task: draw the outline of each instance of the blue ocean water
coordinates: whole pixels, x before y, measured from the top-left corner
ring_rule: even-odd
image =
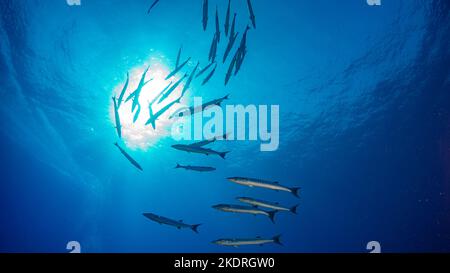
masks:
[[[369,6],[365,0],[333,1],[283,1],[253,0],[257,27],[248,31],[247,52],[241,71],[224,86],[227,65],[222,64],[223,41],[219,49],[217,71],[208,84],[201,86],[201,78],[194,79],[185,102],[190,105],[194,96],[202,96],[205,101],[231,94],[227,104],[280,105],[280,146],[275,152],[261,152],[257,141],[232,141],[213,143],[212,148],[231,152],[225,158],[184,153],[170,148],[176,141],[162,132],[149,136],[124,125],[124,146],[143,167],[143,173],[134,168],[112,144],[117,141],[111,97],[125,84],[127,71],[136,79],[147,65],[165,73],[173,69],[178,50],[182,46],[182,60],[192,57],[184,72],[190,72],[199,60],[201,68],[206,63],[214,30],[214,14],[217,5],[222,26],[228,0],[210,0],[207,31],[202,30],[202,1],[162,0],[147,14],[152,1],[82,0],[80,6],[70,6],[63,0],[42,1],[6,0],[0,2],[0,73],[1,115],[0,252],[66,252],[67,241],[79,241],[82,252],[366,252],[367,241],[379,241],[383,252],[450,252],[450,2],[445,0],[428,1],[406,0],[381,1],[381,6]],[[280,212],[274,225],[264,216],[238,215],[213,210],[211,206],[221,203],[238,204],[237,196],[247,196],[279,202],[288,206],[299,204],[298,215]],[[231,176],[256,177],[302,188],[299,200],[288,193],[245,187],[231,183],[224,178]],[[211,241],[221,238],[271,237],[280,233],[283,246],[272,244],[231,248],[215,245]],[[201,223],[199,234],[152,222],[143,216],[145,211],[194,224]],[[231,0],[232,13],[237,12],[236,29],[241,35],[249,22],[246,1]],[[209,174],[174,169],[176,163],[214,166],[218,170]]]

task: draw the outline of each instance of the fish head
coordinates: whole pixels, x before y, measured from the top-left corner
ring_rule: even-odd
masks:
[[[228,177],[227,179],[232,182],[237,183],[241,182],[240,181],[240,178],[238,177]]]
[[[251,201],[250,200],[250,198],[246,197],[238,197],[235,199],[241,202]]]
[[[170,146],[173,148],[178,149],[182,149],[183,145],[179,144],[175,144]]]
[[[155,220],[153,219],[157,219],[160,218],[156,215],[152,213],[143,213],[144,216],[150,219],[151,219]]]
[[[211,242],[211,243],[219,245],[221,245],[225,244],[226,240],[222,239],[217,239],[219,240],[215,240]]]
[[[220,204],[212,206],[212,208],[220,210],[226,208],[227,206],[223,204]]]

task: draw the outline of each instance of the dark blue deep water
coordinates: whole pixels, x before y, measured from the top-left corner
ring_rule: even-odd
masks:
[[[134,79],[130,88],[135,88],[143,69],[150,64],[150,71],[171,71],[179,48],[183,46],[181,60],[192,57],[179,76],[192,71],[198,60],[205,67],[214,31],[214,14],[217,5],[222,27],[228,0],[210,0],[208,28],[202,31],[202,0],[162,0],[147,14],[151,1],[81,0],[81,6],[69,6],[65,0],[3,0],[0,6],[0,252],[66,252],[67,241],[79,241],[82,252],[366,252],[367,241],[379,241],[383,252],[450,252],[450,2],[446,0],[382,0],[382,6],[368,6],[365,0],[332,1],[326,0],[253,1],[257,27],[248,31],[246,56],[239,73],[223,86],[229,60],[222,64],[225,37],[222,29],[217,71],[208,83],[202,86],[202,77],[194,79],[184,103],[191,104],[194,95],[209,100],[231,94],[226,104],[280,105],[280,146],[275,152],[260,152],[258,141],[231,141],[214,143],[211,148],[230,151],[225,161],[219,157],[184,153],[169,147],[177,142],[168,134],[160,133],[150,136],[129,124],[123,124],[124,138],[121,144],[143,166],[143,173],[133,167],[112,144],[117,141],[111,97],[123,86],[128,71]],[[279,202],[287,206],[299,204],[298,215],[280,212],[274,225],[264,216],[240,215],[213,210],[211,206],[221,203],[238,204],[238,195]],[[231,183],[224,178],[231,176],[258,177],[302,188],[299,200],[289,193],[246,187]],[[225,238],[271,237],[280,233],[284,246],[273,244],[232,248],[210,244],[214,239]],[[143,216],[143,212],[151,212],[191,224],[200,223],[199,234],[152,222]],[[237,45],[249,20],[246,0],[231,0],[232,14],[236,12]],[[175,163],[215,166],[216,172],[203,173],[174,169]]]

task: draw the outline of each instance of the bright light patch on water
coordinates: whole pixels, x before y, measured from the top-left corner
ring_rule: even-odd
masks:
[[[180,79],[184,72],[180,72],[172,78],[165,80],[165,77],[170,73],[170,69],[162,64],[160,60],[152,59],[150,62],[129,71],[129,84],[122,103],[119,108],[119,112],[122,129],[122,140],[128,148],[146,150],[157,142],[161,138],[167,136],[171,133],[170,129],[173,121],[169,119],[170,115],[182,106],[181,104],[176,104],[162,115],[156,120],[156,130],[150,125],[145,125],[150,116],[149,108],[149,104],[170,82],[174,83]],[[139,103],[141,106],[140,113],[135,123],[133,121],[136,111],[132,113],[132,100],[125,102],[126,98],[135,91],[145,70],[149,65],[150,67],[146,76],[146,81],[152,79],[148,84],[143,87],[139,97]],[[162,108],[179,97],[184,86],[184,80],[165,100],[158,104],[158,99],[153,105],[153,113],[155,114]],[[113,89],[113,96],[119,97],[126,81],[126,75],[123,80]],[[110,100],[110,115],[113,126],[115,130],[114,103]],[[184,96],[182,101],[186,99],[188,91]]]

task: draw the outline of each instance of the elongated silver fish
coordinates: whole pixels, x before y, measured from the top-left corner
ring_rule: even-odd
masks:
[[[171,119],[176,116],[179,117],[184,117],[196,114],[197,113],[201,112],[208,107],[214,105],[221,106],[221,103],[225,100],[229,99],[229,94],[227,94],[227,95],[221,98],[215,99],[199,106],[184,107],[179,109],[168,118]]]
[[[278,235],[271,238],[267,238],[265,239],[258,236],[256,238],[246,239],[220,239],[213,241],[212,242],[212,243],[220,245],[225,246],[237,247],[247,245],[261,245],[269,243],[273,243],[277,244],[282,245],[281,241],[280,240],[281,235]]]
[[[225,23],[224,27],[225,31],[225,36],[228,36],[229,29],[230,23],[230,12],[231,4],[231,0],[229,0],[228,3],[228,7],[227,7]]]
[[[181,97],[183,97],[185,93],[190,87],[190,85],[195,75],[199,65],[199,62],[197,62],[197,63],[188,79],[187,79],[186,83],[183,88],[181,95]]]
[[[127,159],[127,160],[137,168],[142,171],[143,171],[142,167],[140,166],[138,162],[131,157],[124,149],[120,147],[118,143],[117,142],[113,144],[119,149],[119,150]]]
[[[215,72],[217,67],[217,62],[215,66],[213,69],[205,78],[202,83],[202,85],[204,85],[211,79]]]
[[[268,217],[274,224],[274,220],[275,214],[279,211],[275,210],[271,211],[267,211],[256,208],[252,206],[233,205],[227,204],[219,204],[212,207],[215,209],[220,210],[226,212],[240,213],[244,213],[256,215],[264,215]]]
[[[169,74],[165,79],[166,80],[167,80],[176,74],[190,61],[191,57],[188,57],[188,59],[180,65],[178,66],[170,73]]]
[[[240,53],[240,49],[238,48],[229,65],[225,78],[224,85],[227,85],[233,73],[233,69],[236,65],[238,57]]]
[[[208,0],[203,0],[203,19],[202,21],[203,25],[203,29],[206,30],[207,26],[208,18]]]
[[[139,104],[137,104],[137,109],[134,115],[133,119],[133,123],[135,123],[137,120],[139,116],[141,109],[141,105]]]
[[[177,82],[163,93],[158,102],[159,103],[160,103],[170,95],[181,83],[187,76],[187,74],[184,75],[184,76],[180,78]]]
[[[191,146],[200,147],[205,146],[214,142],[218,140],[226,140],[228,136],[228,133],[226,133],[220,136],[216,136],[210,139],[208,139],[201,141],[190,144],[188,145]]]
[[[115,118],[116,130],[119,138],[121,138],[121,131],[122,125],[121,127],[120,117],[118,111],[118,107],[117,102],[115,97],[113,97],[114,108]]]
[[[184,166],[177,163],[176,167],[174,168],[181,168],[186,170],[190,170],[200,172],[208,172],[216,170],[217,169],[213,167],[203,166],[194,166],[188,165]]]
[[[247,0],[247,3],[249,11],[249,16],[252,23],[254,29],[256,29],[256,22],[254,13],[252,5],[251,0]]]
[[[123,88],[119,96],[118,101],[118,107],[116,108],[120,108],[120,106],[123,100],[124,95],[128,87],[129,81],[129,74],[127,71],[127,79]]]
[[[221,42],[220,41],[221,34],[220,31],[220,25],[219,20],[218,7],[216,6],[215,22],[216,24],[216,31],[217,43]]]
[[[211,149],[200,147],[188,145],[178,144],[174,145],[172,145],[172,147],[178,150],[183,151],[190,153],[197,153],[207,155],[217,155],[224,159],[225,159],[226,154],[230,152],[229,151],[223,152],[216,151]]]
[[[171,80],[168,85],[161,91],[160,92],[150,103],[149,101],[149,107],[151,107],[156,101],[160,99],[171,86],[173,82]]]
[[[210,63],[198,72],[196,76],[195,77],[197,78],[203,74],[214,64],[216,63],[214,62],[212,62]]]
[[[234,15],[231,28],[230,37],[233,37],[235,34],[235,28],[236,18],[237,14],[235,12]]]
[[[168,110],[175,104],[180,102],[181,97],[179,97],[173,101],[162,108],[157,112],[154,114],[153,115],[153,110],[151,105],[150,104],[149,111],[150,116],[149,118],[145,124],[146,125],[151,124],[154,130],[155,128],[156,130],[156,120],[164,113]]]
[[[135,109],[138,106],[139,102],[139,97],[142,90],[145,85],[153,79],[151,79],[147,81],[145,81],[145,78],[150,66],[148,66],[142,75],[139,83],[138,86],[134,92],[129,95],[125,101],[126,102],[127,102],[132,99],[133,99],[132,110],[133,113]]]
[[[235,75],[238,73],[241,67],[244,60],[245,56],[247,53],[247,37],[248,31],[250,28],[251,27],[247,26],[242,37],[239,48],[238,47],[237,53],[238,53],[236,61],[236,68],[234,74]]]
[[[160,0],[155,0],[149,8],[147,12],[148,15],[150,12],[156,5],[159,1]]]
[[[208,58],[209,61],[211,62],[215,62],[215,59],[217,55],[217,44],[218,46],[217,34],[214,34],[213,39],[211,44],[209,53]]]
[[[183,46],[180,46],[177,56],[176,63],[176,65],[174,66],[178,67],[179,65],[181,54]]]
[[[249,204],[256,207],[262,207],[280,211],[289,211],[295,214],[297,214],[296,210],[298,206],[299,205],[296,205],[290,208],[286,208],[282,206],[277,202],[270,202],[262,200],[260,200],[248,197],[238,197],[237,200],[241,202]]]
[[[298,192],[300,188],[301,187],[288,187],[281,185],[277,182],[273,182],[259,179],[252,178],[238,177],[228,177],[227,179],[232,182],[243,185],[251,187],[257,187],[275,190],[278,191],[284,191],[289,192],[296,196],[297,197],[299,197]]]
[[[168,218],[151,213],[143,213],[144,216],[151,220],[156,222],[160,224],[164,224],[168,225],[173,226],[179,229],[186,228],[188,228],[192,230],[196,233],[198,233],[198,227],[202,224],[196,224],[192,225],[184,223],[183,220],[176,221]]]
[[[224,53],[223,60],[223,62],[224,64],[231,50],[232,49],[236,39],[238,35],[238,33],[237,33],[232,36],[230,34],[229,43],[227,45],[226,49]]]

